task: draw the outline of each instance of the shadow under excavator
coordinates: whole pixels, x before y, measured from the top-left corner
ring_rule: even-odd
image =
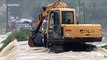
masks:
[[[92,51],[96,49],[96,46],[91,44],[86,44],[78,43],[74,43],[70,44],[68,43],[63,45],[64,47],[64,51],[71,51],[78,52],[83,51],[87,52]]]
[[[66,44],[61,45],[63,46],[59,45],[53,45],[49,48],[50,52],[60,53],[65,52],[71,51],[76,52],[82,52],[80,51],[84,52],[87,52],[94,51],[96,48],[97,47],[91,44],[77,43],[71,43],[73,44],[69,43],[64,43]]]

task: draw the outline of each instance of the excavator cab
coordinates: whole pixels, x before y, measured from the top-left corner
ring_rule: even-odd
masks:
[[[66,8],[55,8],[57,9],[52,9],[49,14],[48,19],[48,25],[47,29],[48,27],[47,32],[48,30],[47,37],[47,41],[55,42],[60,41],[62,41],[64,38],[64,30],[63,29],[64,25],[75,24],[76,24],[76,22],[75,18],[76,20],[75,11],[74,9]]]

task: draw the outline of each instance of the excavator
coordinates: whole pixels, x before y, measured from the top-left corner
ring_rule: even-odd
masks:
[[[41,47],[39,46],[49,47],[49,48],[53,46],[55,47],[62,46],[60,45],[65,44],[70,43],[70,44],[78,42],[77,43],[95,42],[99,42],[102,41],[102,29],[100,24],[79,24],[79,23],[76,19],[76,10],[72,8],[69,8],[67,4],[64,2],[60,0],[57,1],[57,2],[49,4],[41,9],[40,11],[39,18],[33,21],[36,29],[33,31],[32,32],[32,33],[29,38],[28,43],[30,47],[34,47],[38,46]],[[44,19],[45,20],[48,22],[44,25],[47,25],[45,29],[44,30],[43,32],[42,28]]]

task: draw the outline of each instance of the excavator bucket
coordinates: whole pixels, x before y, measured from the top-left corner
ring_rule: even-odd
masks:
[[[31,47],[35,47],[35,45],[31,38],[31,35],[28,40],[28,45]]]

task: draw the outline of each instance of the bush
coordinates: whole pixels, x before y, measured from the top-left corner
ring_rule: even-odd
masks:
[[[107,45],[106,45],[104,46],[102,47],[106,49],[107,49]]]
[[[11,41],[12,35],[8,36],[10,37],[6,37],[8,38],[0,43],[3,43],[3,45],[0,49],[1,52],[2,50],[2,49],[6,47],[12,40]]]
[[[3,45],[0,49],[1,52],[2,50],[2,49],[6,47],[12,40],[11,39],[15,36],[18,41],[23,41],[27,40],[31,32],[31,29],[25,28],[21,29],[20,31],[16,31],[12,32],[12,34],[8,37],[6,37],[8,38],[0,43],[3,43]]]
[[[15,31],[14,30],[13,35],[15,35],[16,39],[19,41],[23,41],[27,40],[31,32],[31,29],[28,28],[24,28],[19,31]]]

